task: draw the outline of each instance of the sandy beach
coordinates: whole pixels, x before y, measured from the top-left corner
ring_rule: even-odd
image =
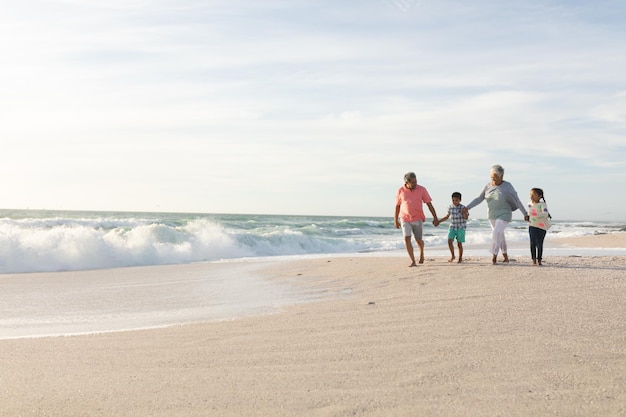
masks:
[[[0,416],[238,416],[596,416],[626,416],[626,256],[546,256],[544,267],[532,267],[529,256],[513,258],[510,264],[491,265],[489,256],[467,258],[463,264],[449,264],[446,258],[427,256],[425,264],[409,269],[405,257],[335,257],[262,263],[260,271],[267,279],[315,296],[315,301],[283,306],[273,314],[155,329],[72,336],[0,340]],[[563,240],[563,246],[626,248],[626,233]],[[181,270],[194,266],[170,267],[173,275]]]

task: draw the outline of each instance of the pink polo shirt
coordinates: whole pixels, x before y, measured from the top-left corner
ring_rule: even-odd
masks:
[[[412,190],[403,185],[403,186],[398,189],[396,196],[396,206],[400,204],[400,219],[404,222],[426,221],[423,209],[423,205],[431,202],[432,200],[425,187],[418,185]]]

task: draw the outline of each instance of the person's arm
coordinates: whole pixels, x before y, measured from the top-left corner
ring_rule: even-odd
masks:
[[[397,228],[400,228],[399,218],[400,210],[401,205],[396,205],[395,210],[394,222],[394,226]]]
[[[489,185],[486,185],[477,197],[473,200],[465,207],[468,211],[479,204],[483,201],[485,200],[485,193]]]
[[[447,213],[444,217],[439,219],[439,223],[441,223],[446,221],[450,218],[451,212],[450,214],[450,209],[451,211],[450,206],[447,211]]]
[[[550,213],[546,203],[544,201],[545,212],[546,210],[547,216],[550,220],[552,217]]]
[[[438,226],[439,222],[434,206],[433,207],[432,202],[428,202],[427,205],[433,217],[433,224],[436,226]]]
[[[516,191],[512,185],[512,184],[508,183],[508,185],[507,190],[512,200],[515,205],[523,214],[526,220],[529,216],[524,204],[521,202]]]

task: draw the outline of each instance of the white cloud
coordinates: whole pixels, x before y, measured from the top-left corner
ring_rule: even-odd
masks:
[[[598,104],[590,110],[590,117],[599,121],[620,124],[622,129],[626,123],[626,91],[620,91],[613,94],[609,97],[607,97],[606,102]]]
[[[4,56],[0,74],[0,125],[5,149],[0,158],[0,175],[11,179],[5,189],[4,206],[139,210],[241,211],[243,194],[257,202],[255,211],[285,213],[391,215],[390,200],[405,171],[414,170],[442,206],[448,203],[450,191],[461,190],[468,200],[488,178],[489,165],[501,162],[520,191],[539,184],[551,192],[551,207],[573,218],[587,216],[593,204],[616,204],[613,188],[625,185],[625,157],[624,28],[607,5],[468,2],[422,0],[411,7],[399,7],[384,1],[342,4],[327,2],[121,1],[74,1],[38,2],[29,0],[9,4],[0,19],[0,50]],[[593,186],[594,202],[571,202],[570,190]]]

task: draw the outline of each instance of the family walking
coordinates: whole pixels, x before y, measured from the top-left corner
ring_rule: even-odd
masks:
[[[547,230],[550,226],[550,217],[542,190],[538,188],[531,189],[530,195],[529,212],[520,200],[516,191],[512,184],[504,180],[504,167],[495,164],[490,171],[490,182],[486,184],[477,197],[465,206],[461,204],[462,195],[458,192],[452,193],[452,205],[449,206],[447,215],[439,219],[432,204],[432,200],[426,188],[417,184],[416,175],[412,172],[407,173],[404,178],[405,184],[397,190],[394,223],[396,228],[402,228],[405,241],[405,246],[411,260],[411,267],[416,266],[411,240],[413,236],[420,250],[419,264],[424,262],[423,224],[426,220],[422,204],[426,204],[433,217],[433,225],[436,226],[449,219],[448,244],[451,254],[450,262],[455,261],[454,240],[458,243],[458,263],[462,262],[465,233],[469,211],[484,201],[487,202],[489,220],[492,230],[491,252],[493,265],[497,263],[498,254],[502,253],[504,264],[509,262],[505,231],[512,218],[513,211],[519,209],[529,223],[529,231],[532,265],[542,265],[543,243]]]

